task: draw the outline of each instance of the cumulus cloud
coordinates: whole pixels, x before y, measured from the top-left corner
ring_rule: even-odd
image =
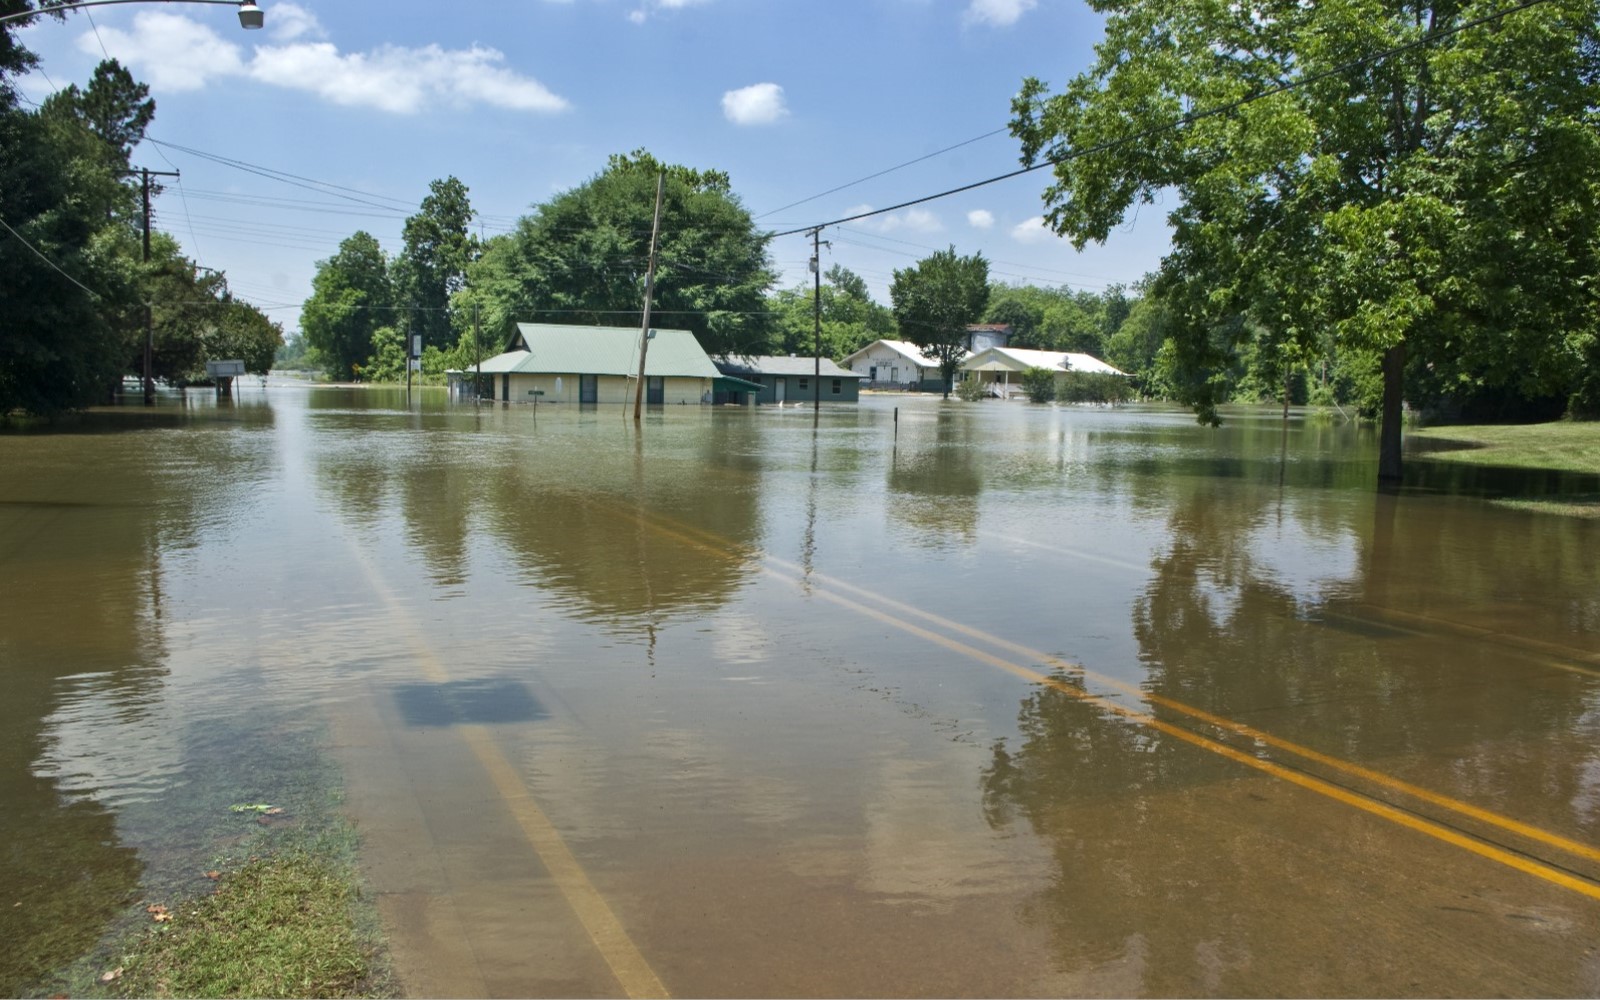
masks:
[[[706,2],[706,0],[644,0],[643,4],[628,15],[630,21],[636,24],[643,24],[655,10],[675,10],[697,5]]]
[[[964,16],[966,23],[974,23],[1000,27],[1006,27],[1014,24],[1027,12],[1037,6],[1037,0],[971,0]]]
[[[726,92],[722,98],[723,113],[728,120],[739,125],[760,125],[771,124],[789,115],[784,99],[784,90],[779,84],[765,82]]]
[[[221,79],[242,78],[284,88],[310,92],[332,103],[409,115],[441,105],[456,107],[479,104],[521,111],[554,112],[568,109],[569,103],[535,80],[506,67],[503,53],[483,46],[451,51],[434,45],[417,48],[386,46],[364,53],[345,53],[327,41],[294,41],[257,47],[247,59],[238,45],[227,41],[206,25],[179,15],[147,11],[136,16],[131,32],[102,27],[100,34],[110,54],[132,67],[158,91],[196,90]],[[291,12],[281,32],[290,40],[322,33],[314,16],[286,2],[272,6],[274,19],[287,7]],[[79,41],[99,50],[92,36]]]
[[[311,11],[289,2],[274,2],[271,6],[270,15],[266,20],[267,30],[273,39],[283,42],[289,42],[304,38],[324,38],[326,34],[318,19]]]
[[[1019,243],[1028,244],[1039,244],[1055,238],[1055,234],[1048,229],[1042,216],[1034,216],[1015,226],[1011,231],[1011,237]]]
[[[903,232],[923,234],[940,232],[945,228],[936,214],[923,208],[913,207],[899,213],[895,213],[858,220],[854,225],[881,233]],[[845,209],[841,214],[847,217],[872,211],[872,205],[861,204]]]
[[[970,226],[980,229],[991,229],[995,220],[992,213],[987,210],[978,209],[967,212],[967,219]]]

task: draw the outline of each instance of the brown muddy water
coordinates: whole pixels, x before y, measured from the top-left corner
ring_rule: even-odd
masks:
[[[876,395],[847,410],[667,408],[635,427],[615,409],[452,407],[440,396],[270,386],[219,404],[204,394],[93,414],[60,430],[0,435],[0,836],[0,992],[21,993],[92,944],[144,895],[202,864],[231,803],[314,796],[331,768],[408,992],[424,995],[1586,995],[1600,990],[1600,524],[1485,504],[1484,492],[1547,488],[1538,477],[1463,478],[1419,457],[1401,496],[1376,495],[1374,435],[1351,425],[1240,412],[1212,431],[1178,410],[1065,408]]]

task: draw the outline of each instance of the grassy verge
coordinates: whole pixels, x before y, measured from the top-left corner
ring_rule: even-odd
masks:
[[[1416,437],[1441,442],[1459,442],[1473,447],[1428,453],[1432,459],[1517,468],[1542,469],[1600,475],[1600,422],[1562,421],[1535,425],[1449,426],[1417,429],[1408,432]]]
[[[371,950],[357,926],[353,912],[358,896],[352,871],[336,861],[308,852],[253,859],[234,872],[219,873],[215,892],[156,910],[156,917],[168,917],[137,938],[119,968],[107,971],[117,995],[139,997],[360,997],[392,995],[375,969]]]
[[[1551,471],[1589,476],[1600,475],[1600,423],[1566,421],[1532,425],[1446,426],[1408,431],[1411,435],[1442,447],[1424,452],[1429,460],[1493,467]],[[1577,490],[1536,497],[1506,497],[1491,499],[1491,503],[1508,508],[1587,518],[1600,518],[1600,492]]]

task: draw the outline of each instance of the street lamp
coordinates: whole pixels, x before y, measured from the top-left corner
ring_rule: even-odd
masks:
[[[61,12],[82,8],[131,3],[189,3],[233,6],[237,9],[241,27],[245,29],[261,29],[264,24],[264,11],[252,0],[83,0],[56,6],[31,10],[0,16],[0,23],[27,18],[42,14]]]

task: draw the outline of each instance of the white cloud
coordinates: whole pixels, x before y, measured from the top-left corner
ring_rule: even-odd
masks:
[[[783,87],[775,83],[765,82],[726,92],[722,98],[722,106],[725,117],[737,125],[758,125],[771,124],[787,116],[789,112],[785,105]]]
[[[971,227],[981,229],[989,229],[993,227],[995,219],[993,214],[987,210],[978,209],[967,212],[967,221]]]
[[[658,10],[676,10],[698,5],[707,0],[645,0],[640,7],[629,13],[629,20],[636,24],[643,24],[649,17],[652,12]]]
[[[1012,238],[1021,244],[1039,244],[1056,238],[1055,234],[1048,229],[1042,216],[1034,216],[1015,226],[1011,231]]]
[[[271,36],[277,41],[288,42],[307,37],[320,39],[326,37],[326,33],[314,13],[295,4],[281,1],[270,4],[270,13],[266,20],[266,27]]]
[[[979,23],[999,27],[1005,27],[1015,24],[1023,14],[1037,6],[1037,0],[971,0],[963,18],[966,23]]]
[[[209,26],[183,16],[160,12],[145,12],[136,17],[131,32],[107,26],[99,30],[98,38],[92,33],[78,37],[79,50],[99,56],[102,41],[107,52],[125,64],[139,66],[137,76],[148,82],[154,91],[190,91],[200,89],[214,78],[241,75],[246,68],[239,46],[225,40]]]
[[[442,104],[455,107],[480,104],[520,111],[553,112],[566,110],[570,104],[537,81],[505,67],[505,56],[496,49],[478,46],[463,50],[447,50],[434,45],[417,48],[385,46],[367,53],[341,53],[333,43],[304,41],[258,46],[247,61],[238,46],[226,41],[212,29],[186,17],[164,13],[140,13],[130,33],[103,27],[100,34],[112,56],[136,68],[156,91],[195,90],[222,78],[245,78],[276,86],[313,93],[335,104],[371,108],[398,114],[413,114]],[[288,38],[317,34],[321,30],[314,16],[288,3],[274,4],[273,14],[289,8]],[[92,35],[86,43],[98,50]]]
[[[913,207],[900,214],[890,214],[881,218],[876,228],[885,233],[900,231],[915,233],[935,233],[943,230],[944,226],[937,216],[929,210]]]

